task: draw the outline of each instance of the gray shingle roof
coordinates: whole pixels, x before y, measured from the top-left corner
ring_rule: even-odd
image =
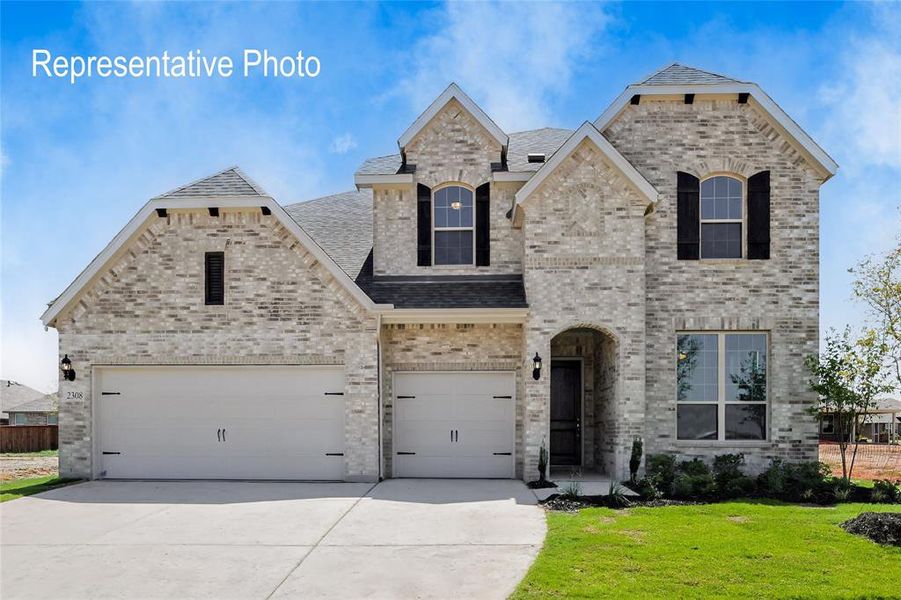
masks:
[[[0,380],[0,409],[4,414],[13,408],[44,396],[43,393],[28,386],[13,381],[5,380]]]
[[[370,190],[342,192],[341,193],[286,206],[286,211],[353,280],[357,277],[373,245],[372,236],[372,195]]]
[[[638,82],[639,85],[679,85],[702,84],[737,83],[737,80],[677,63],[674,63],[657,71],[642,81]]]
[[[367,268],[356,281],[374,302],[393,304],[395,308],[424,309],[449,308],[523,308],[527,307],[523,278],[519,275],[425,276],[371,276],[371,261],[367,261]]]
[[[554,128],[543,128],[541,129],[512,133],[509,136],[509,144],[507,156],[508,170],[512,172],[533,172],[538,170],[544,163],[528,163],[528,153],[544,153],[547,159],[562,146],[569,137],[573,134],[573,130]]]
[[[179,187],[154,198],[169,198],[219,196],[269,196],[264,190],[242,172],[239,168],[235,166]]]
[[[391,155],[378,157],[367,159],[355,174],[362,175],[396,174],[402,163],[400,154]]]
[[[11,413],[26,412],[58,412],[58,397],[54,394],[48,394],[15,406],[7,411]]]

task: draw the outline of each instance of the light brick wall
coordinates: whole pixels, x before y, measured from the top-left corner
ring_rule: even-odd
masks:
[[[586,140],[549,176],[524,205],[525,282],[530,311],[525,333],[524,364],[531,370],[531,358],[537,351],[546,362],[552,358],[551,340],[558,334],[572,328],[585,327],[594,329],[615,341],[615,367],[619,375],[605,435],[613,446],[612,474],[623,477],[628,471],[628,453],[632,437],[643,433],[644,407],[644,355],[645,287],[644,214],[647,203],[607,161],[595,144]],[[549,425],[550,380],[547,368],[538,382],[528,378],[525,384],[526,417],[525,432],[526,473],[537,472],[538,451],[547,434]]]
[[[523,381],[521,363],[523,334],[521,324],[402,324],[397,325],[383,325],[381,340],[383,356],[383,434],[385,477],[392,476],[393,442],[393,406],[394,402],[393,377],[395,372],[434,371],[514,371],[516,375],[516,477],[522,477],[522,438],[524,405],[522,391]]]
[[[646,103],[643,97],[640,105],[629,107],[603,134],[663,194],[656,212],[647,219],[647,368],[646,454],[671,451],[686,457],[708,457],[730,451],[744,451],[752,470],[764,467],[773,456],[799,461],[817,458],[816,423],[805,411],[815,397],[807,388],[803,357],[818,350],[818,245],[818,177],[794,149],[751,104],[738,104],[736,100]],[[725,444],[676,441],[675,335],[677,331],[690,329],[770,331],[770,442]],[[680,169],[702,177],[712,173],[735,173],[745,178],[764,169],[771,172],[771,260],[745,261],[676,261],[676,172]]]
[[[374,479],[378,476],[377,324],[273,216],[262,216],[259,211],[222,210],[220,218],[210,217],[205,211],[171,211],[167,218],[151,216],[144,228],[101,278],[93,283],[76,306],[62,315],[58,322],[60,355],[67,353],[79,375],[74,382],[60,380],[60,469],[63,476],[90,477],[92,473],[91,371],[93,365],[138,364],[345,364],[346,478],[351,479]],[[203,290],[204,252],[224,250],[226,259],[226,305],[205,306]]]
[[[378,275],[468,274],[487,273],[520,273],[522,268],[522,241],[520,231],[512,229],[506,215],[512,204],[514,187],[502,184],[491,184],[490,224],[491,264],[486,267],[421,267],[417,266],[417,206],[416,183],[421,183],[431,188],[451,182],[462,183],[474,189],[491,179],[490,163],[501,161],[501,147],[489,134],[457,101],[453,100],[431,120],[406,147],[407,162],[416,165],[413,187],[375,187],[373,197],[374,272]]]

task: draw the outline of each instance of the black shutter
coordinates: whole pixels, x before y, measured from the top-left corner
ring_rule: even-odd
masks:
[[[431,266],[432,262],[431,189],[424,185],[418,183],[417,191],[417,266]]]
[[[699,179],[690,174],[683,172],[677,172],[677,259],[682,260],[699,260],[700,229],[700,186]]]
[[[477,188],[475,194],[475,218],[476,266],[490,266],[490,183],[485,183]]]
[[[205,255],[205,304],[210,305],[224,305],[224,252],[207,252]]]
[[[770,171],[762,171],[750,177],[748,181],[748,259],[770,259]]]

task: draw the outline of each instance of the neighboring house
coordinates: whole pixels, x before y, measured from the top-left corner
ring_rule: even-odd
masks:
[[[56,424],[58,412],[57,406],[58,402],[56,394],[47,395],[32,388],[10,380],[0,380],[0,399],[2,399],[2,417],[0,417],[0,425],[37,425]]]
[[[859,439],[874,443],[895,443],[901,441],[901,400],[893,398],[881,398],[876,401],[876,407],[869,411],[862,425],[858,428],[853,426],[850,434],[850,439]],[[825,415],[820,421],[819,431],[821,441],[838,441],[840,437],[836,431],[834,419],[831,415]]]
[[[59,331],[59,351],[71,359],[77,379],[61,381],[60,455],[62,476],[375,480],[380,477],[536,477],[539,450],[546,445],[552,463],[626,477],[633,438],[642,436],[646,455],[665,452],[687,457],[743,452],[754,470],[776,457],[793,461],[817,458],[817,423],[805,410],[813,403],[803,359],[818,349],[819,188],[838,167],[757,85],[674,64],[627,88],[598,118],[577,128],[505,133],[457,85],[450,85],[401,136],[398,154],[367,160],[355,175],[357,190],[284,208],[235,167],[151,199],[43,315],[43,322]]]

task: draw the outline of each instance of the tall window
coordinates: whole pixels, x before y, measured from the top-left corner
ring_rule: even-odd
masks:
[[[700,217],[701,221],[700,244],[700,258],[741,258],[743,245],[742,237],[743,227],[743,186],[741,181],[728,176],[716,176],[702,181],[700,189]]]
[[[472,190],[459,186],[447,186],[435,191],[433,197],[433,214],[434,258],[433,265],[472,265],[474,261],[474,199]]]
[[[677,335],[677,438],[681,440],[765,440],[767,436],[767,335],[762,333],[687,333]]]

